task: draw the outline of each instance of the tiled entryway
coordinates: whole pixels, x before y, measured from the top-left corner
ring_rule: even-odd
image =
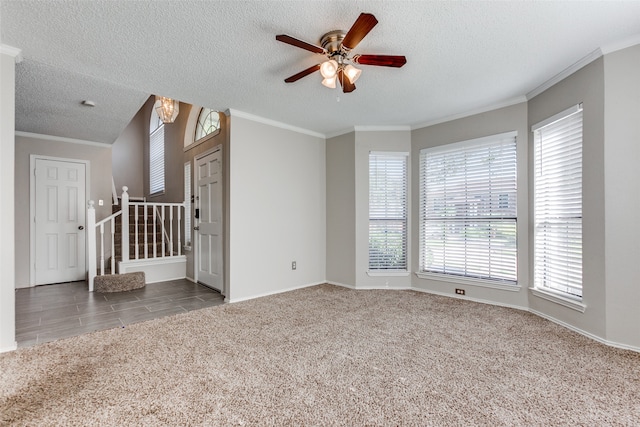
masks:
[[[86,282],[75,282],[40,286],[16,290],[16,339],[19,347],[25,347],[100,330],[112,328],[202,308],[223,304],[224,297],[220,293],[201,285],[183,279],[172,281],[148,284],[143,288],[125,292],[111,293],[88,292]]]

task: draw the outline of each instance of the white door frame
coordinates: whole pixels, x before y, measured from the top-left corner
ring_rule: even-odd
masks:
[[[218,151],[220,151],[222,162],[222,167],[221,176],[223,180],[222,185],[223,192],[222,197],[223,204],[225,199],[224,194],[224,168],[223,145],[219,144],[214,147],[206,151],[195,156],[192,162],[192,184],[193,194],[196,196],[194,202],[194,213],[196,206],[199,208],[199,202],[196,191],[197,161],[205,157]],[[198,231],[194,229],[192,236],[192,242],[194,266],[194,279],[197,284],[199,279],[198,275],[199,267],[198,261],[199,259],[199,249],[197,243],[196,234]],[[221,234],[222,234],[222,254],[223,259],[221,260],[222,280],[222,289],[221,293],[224,297],[227,295],[225,275],[224,274],[224,259],[225,251],[224,238],[225,224],[224,209],[223,209]],[[192,224],[196,226],[200,223],[193,220]]]
[[[35,277],[36,241],[35,230],[36,184],[35,176],[36,160],[46,160],[84,164],[85,166],[85,199],[88,203],[90,199],[90,161],[86,160],[66,158],[34,154],[30,154],[30,198],[29,217],[30,255],[29,259],[30,271],[30,280],[29,282],[31,287],[35,286]],[[85,265],[89,265],[86,260],[88,251],[86,249],[87,238],[89,230],[85,231]],[[82,208],[87,209],[87,205]]]

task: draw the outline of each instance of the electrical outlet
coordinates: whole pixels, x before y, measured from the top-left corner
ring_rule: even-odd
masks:
[[[291,265],[291,269],[294,270],[298,269],[297,268],[297,264],[296,261],[292,261]]]
[[[461,295],[465,295],[465,290],[463,289],[456,288],[455,291],[456,294]]]

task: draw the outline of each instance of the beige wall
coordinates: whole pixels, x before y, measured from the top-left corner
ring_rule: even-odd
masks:
[[[640,276],[640,223],[637,217],[640,209],[640,46],[639,45],[604,56],[604,79],[605,98],[604,125],[605,133],[604,156],[605,190],[605,227],[606,291],[606,339],[615,343],[622,343],[640,348]]]
[[[29,216],[30,208],[30,158],[32,154],[57,158],[80,160],[85,160],[89,162],[89,191],[88,200],[96,200],[96,219],[100,220],[111,214],[111,146],[96,146],[27,137],[15,136],[15,207],[16,221],[15,228],[16,232],[15,247],[15,288],[30,286],[30,220]],[[97,202],[100,199],[104,200],[104,206],[100,207]]]
[[[440,280],[423,279],[413,276],[413,286],[418,289],[451,296],[455,295],[455,288],[464,288],[468,298],[516,307],[526,308],[528,304],[529,270],[528,261],[529,257],[528,214],[527,206],[528,194],[527,179],[528,181],[527,146],[528,142],[527,103],[521,103],[515,105],[439,124],[412,131],[411,169],[412,187],[412,214],[413,218],[411,230],[413,235],[411,257],[414,270],[419,269],[419,202],[420,198],[419,187],[419,157],[421,149],[473,139],[513,131],[517,131],[517,149],[518,221],[517,225],[518,241],[518,286],[505,289],[498,289],[482,286],[456,283]]]
[[[0,198],[3,202],[0,211],[0,241],[8,243],[0,246],[0,353],[15,349],[17,345],[15,339],[15,261],[17,257],[12,244],[16,236],[20,236],[15,230],[14,226],[16,218],[13,203],[15,190],[14,161],[15,143],[14,145],[15,125],[15,55],[6,54],[0,51]],[[6,48],[3,44],[0,48]],[[16,49],[15,54],[20,53]]]
[[[145,147],[144,142],[148,139],[149,123],[149,114],[145,109],[146,103],[138,112],[112,145],[112,162],[113,178],[118,196],[121,195],[123,186],[127,186],[130,197],[144,197],[145,193],[144,188],[144,167],[143,169]]]
[[[604,190],[604,59],[600,58],[574,73],[529,101],[529,127],[576,104],[583,103],[583,286],[583,302],[586,306],[584,313],[547,300],[534,295],[530,297],[530,309],[536,312],[573,326],[578,329],[602,338],[606,337],[606,326],[605,244],[604,209],[605,205]],[[533,215],[533,200],[530,196],[530,214]],[[529,185],[532,189],[533,177],[530,173]],[[530,159],[534,149],[530,143]],[[533,270],[533,259],[530,266]]]
[[[241,117],[231,111],[230,164],[230,241],[229,254],[230,270],[228,299],[236,301],[324,282],[326,278],[326,198],[325,139],[278,127]],[[297,261],[297,269],[292,271],[291,262]]]
[[[326,140],[326,147],[326,278],[329,282],[352,286],[356,284],[355,271],[356,260],[355,209],[355,133],[349,133]]]

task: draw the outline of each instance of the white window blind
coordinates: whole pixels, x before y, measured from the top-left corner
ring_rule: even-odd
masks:
[[[163,192],[165,188],[165,180],[164,171],[165,167],[164,144],[164,125],[156,113],[152,111],[150,121],[149,166],[149,179],[150,193],[151,195]]]
[[[185,206],[184,223],[185,231],[184,229],[185,243],[186,247],[191,245],[191,231],[192,227],[191,206],[191,163],[187,162],[184,166],[184,196]]]
[[[517,197],[516,168],[516,132],[420,150],[420,271],[515,283],[517,276],[516,224],[517,218],[516,201]]]
[[[535,227],[534,238],[534,283],[536,288],[548,289],[578,298],[582,298],[582,130],[583,122],[582,107],[576,106],[532,128],[534,135],[534,223]]]
[[[372,152],[369,156],[369,270],[407,270],[407,153],[378,153]]]

